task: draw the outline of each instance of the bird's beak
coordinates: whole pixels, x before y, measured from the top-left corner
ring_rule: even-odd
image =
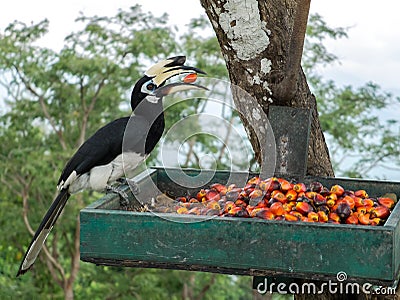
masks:
[[[157,89],[155,92],[155,97],[160,98],[177,92],[189,90],[208,90],[207,88],[200,85],[195,84],[183,83],[172,83]]]
[[[145,73],[145,75],[152,78],[153,82],[159,87],[167,80],[177,75],[184,74],[196,73],[202,74],[206,74],[205,72],[197,68],[188,66],[183,66],[186,60],[186,56],[175,56],[177,57],[172,57],[165,60],[161,61],[154,65],[149,69]],[[183,85],[181,90],[186,90],[189,88],[183,88]]]

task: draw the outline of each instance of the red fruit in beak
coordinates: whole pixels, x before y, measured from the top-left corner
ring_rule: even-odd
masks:
[[[192,83],[196,81],[197,79],[197,73],[191,73],[187,75],[181,80],[185,83]]]

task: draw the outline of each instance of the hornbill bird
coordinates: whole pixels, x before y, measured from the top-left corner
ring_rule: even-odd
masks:
[[[41,222],[25,254],[18,271],[17,276],[25,273],[31,268],[42,248],[45,241],[71,194],[84,190],[105,191],[111,191],[119,193],[121,197],[125,198],[127,194],[122,193],[112,184],[124,177],[125,172],[131,172],[149,155],[161,138],[165,126],[162,101],[163,96],[180,91],[192,89],[207,89],[199,85],[191,83],[198,73],[206,74],[195,67],[185,66],[186,56],[176,56],[159,62],[146,71],[144,76],[138,80],[132,91],[131,100],[132,115],[115,120],[101,128],[82,144],[63,169],[57,185],[59,192]],[[188,74],[192,79],[165,85],[167,79],[180,74]]]

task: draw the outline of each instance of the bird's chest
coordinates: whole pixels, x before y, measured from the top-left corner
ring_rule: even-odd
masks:
[[[130,177],[131,172],[136,169],[138,165],[146,159],[148,155],[143,154],[134,152],[124,152],[116,157],[116,158],[109,163],[104,165],[94,167],[88,172],[83,174],[74,180],[69,189],[69,193],[74,193],[79,191],[83,189],[90,189],[98,191],[102,191],[106,189],[106,187],[114,182],[118,179],[124,177]]]

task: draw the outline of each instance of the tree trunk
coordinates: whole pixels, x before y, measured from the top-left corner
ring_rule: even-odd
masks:
[[[256,0],[200,0],[209,18],[216,33],[232,84],[245,91],[251,95],[253,100],[243,99],[243,93],[232,91],[235,104],[241,114],[241,118],[247,132],[258,162],[261,163],[264,156],[263,151],[266,140],[265,120],[270,104],[276,105],[310,109],[312,114],[306,174],[317,176],[333,176],[333,171],[324,137],[320,125],[315,97],[310,91],[304,74],[300,65],[307,22],[310,0],[272,0],[268,1]],[[297,124],[287,124],[293,126]]]

